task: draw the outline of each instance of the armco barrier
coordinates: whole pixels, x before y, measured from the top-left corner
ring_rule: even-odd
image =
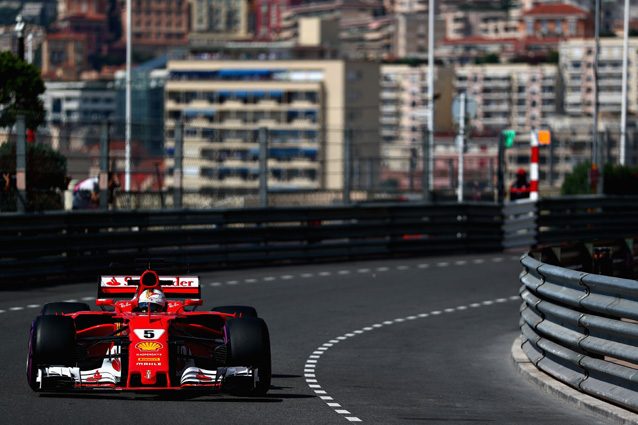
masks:
[[[528,254],[521,261],[526,270],[519,276],[522,285],[520,294],[524,302],[521,310],[520,319],[523,351],[538,368],[576,389],[634,411],[638,411],[638,281],[588,273],[543,263]]]
[[[415,204],[362,205],[349,207],[241,209],[223,210],[101,211],[33,214],[3,214],[0,223],[0,283],[26,280],[67,280],[90,279],[107,270],[112,263],[130,262],[132,258],[170,258],[189,265],[190,269],[212,269],[223,266],[332,259],[417,254],[421,255],[460,252],[500,251],[502,238],[502,222],[501,207],[493,204],[451,204]]]

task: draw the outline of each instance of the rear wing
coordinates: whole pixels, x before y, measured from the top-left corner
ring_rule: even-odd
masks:
[[[130,299],[136,295],[140,284],[140,276],[108,275],[100,277],[98,292],[98,299]],[[201,289],[198,276],[159,276],[159,287],[164,293],[167,298],[178,299],[201,299]]]

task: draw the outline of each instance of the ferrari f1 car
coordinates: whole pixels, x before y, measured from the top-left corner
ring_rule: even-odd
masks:
[[[26,368],[28,384],[34,391],[115,390],[145,391],[199,389],[211,392],[226,392],[243,395],[264,395],[270,387],[271,375],[270,343],[267,325],[251,306],[224,306],[200,313],[194,309],[202,304],[199,278],[192,276],[159,276],[155,271],[147,270],[139,276],[101,276],[96,303],[103,311],[93,311],[84,303],[57,302],[45,305],[31,327]],[[140,301],[148,291],[159,292],[166,297],[163,310],[153,309]]]

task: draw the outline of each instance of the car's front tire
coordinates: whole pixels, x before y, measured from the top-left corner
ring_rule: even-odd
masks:
[[[226,321],[225,328],[227,341],[228,357],[228,364],[234,366],[242,366],[251,367],[257,370],[258,380],[254,388],[244,391],[241,390],[237,391],[243,395],[264,396],[270,388],[271,378],[271,358],[269,332],[266,323],[260,318],[247,317],[240,319],[230,319]]]
[[[75,365],[75,326],[72,318],[64,316],[38,316],[32,325],[29,340],[27,360],[27,381],[30,387],[35,391],[40,391],[40,387],[36,381],[40,366],[56,365],[59,366],[71,366]]]

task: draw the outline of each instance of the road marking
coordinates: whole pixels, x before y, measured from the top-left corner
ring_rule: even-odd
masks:
[[[17,311],[25,309],[23,308],[25,307],[17,306],[15,307],[10,307],[9,310],[12,311]]]
[[[209,284],[211,285],[209,286],[214,287],[218,287],[222,285],[221,282],[213,282]]]
[[[398,266],[395,268],[400,271],[405,271],[410,269],[410,266],[402,265]]]
[[[325,277],[326,276],[331,276],[331,272],[329,272],[323,271],[325,272],[321,272],[320,271],[319,276]]]
[[[335,338],[317,348],[307,359],[304,368],[304,377],[309,388],[319,395],[321,400],[326,401],[326,405],[331,408],[336,414],[343,415],[351,415],[351,412],[343,408],[341,404],[334,401],[333,397],[329,396],[326,390],[322,389],[315,372],[318,361],[315,357],[319,357],[314,353],[324,353],[331,348],[338,342],[382,327],[385,325],[390,325],[432,316],[442,315],[442,312],[449,313],[457,312],[467,310],[468,306],[462,305],[452,308],[453,307],[408,316],[389,320],[359,329]],[[518,296],[505,297],[469,304],[470,307],[478,308],[478,307],[494,305],[510,301],[515,301],[520,300]],[[361,418],[354,416],[344,416],[344,418],[350,422],[364,422]]]
[[[64,302],[77,302],[77,299],[66,299],[68,300],[64,300]]]
[[[265,281],[271,281],[275,280],[275,278],[271,276],[267,276],[262,279]]]
[[[253,283],[257,282],[257,280],[253,278],[247,278],[249,279],[244,279],[244,282],[247,283]]]
[[[480,264],[484,263],[484,260],[482,259],[474,259],[473,262],[475,264]]]
[[[314,274],[312,273],[304,273],[300,275],[303,278],[309,278],[314,276]]]
[[[286,280],[290,280],[294,278],[294,276],[292,275],[285,275],[281,276],[281,279]]]
[[[0,310],[0,314],[5,313],[5,310]]]
[[[360,273],[369,273],[370,271],[370,269],[366,268],[361,268],[363,269],[358,269],[357,272]]]
[[[26,306],[28,307],[26,308],[37,308],[41,306],[38,304],[30,304]]]
[[[503,260],[503,258],[501,257],[496,257],[491,259],[493,260],[491,261],[496,262],[502,262]]]
[[[463,265],[467,264],[467,261],[465,260],[459,260],[455,262],[455,265]]]
[[[376,271],[383,272],[385,272],[389,270],[389,268],[387,267],[378,267],[377,266]]]
[[[90,301],[95,300],[95,297],[89,296],[87,297],[83,297],[82,300],[85,301]]]
[[[237,285],[238,283],[238,281],[236,280],[232,280],[225,282],[229,285]]]
[[[350,271],[346,270],[341,270],[337,273],[340,275],[349,275],[350,273]]]
[[[449,263],[447,262],[441,262],[437,263],[437,266],[440,267],[445,267],[449,266]]]

